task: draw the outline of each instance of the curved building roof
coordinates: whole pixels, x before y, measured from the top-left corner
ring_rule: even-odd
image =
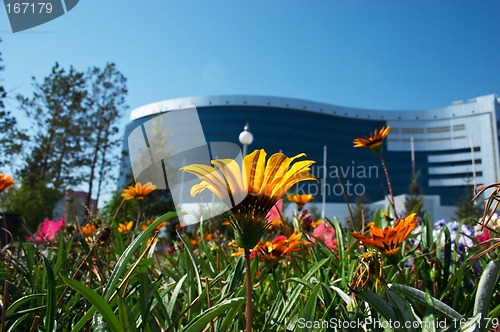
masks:
[[[491,112],[491,105],[496,99],[495,95],[488,95],[470,99],[463,101],[455,101],[451,105],[439,108],[419,110],[381,110],[354,108],[310,101],[300,99],[268,96],[240,95],[219,95],[215,96],[198,96],[172,99],[151,103],[132,110],[130,118],[132,120],[167,111],[185,108],[194,105],[198,107],[225,106],[254,106],[287,108],[313,112],[344,117],[366,119],[391,121],[426,120],[438,120],[474,115]]]

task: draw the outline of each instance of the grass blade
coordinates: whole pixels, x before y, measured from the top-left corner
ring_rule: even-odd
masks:
[[[214,319],[235,306],[239,306],[243,304],[246,299],[242,297],[238,297],[230,300],[226,300],[214,306],[207,310],[190,323],[183,329],[180,331],[185,332],[197,332],[201,331]]]
[[[119,279],[127,267],[127,263],[131,260],[135,252],[140,246],[144,242],[149,238],[149,236],[155,228],[163,222],[173,218],[177,216],[178,214],[174,212],[168,212],[160,217],[153,223],[148,226],[132,243],[128,246],[120,257],[114,269],[106,286],[104,291],[103,298],[108,302],[115,288],[119,281]]]
[[[479,281],[478,287],[475,299],[474,310],[473,315],[481,314],[481,318],[482,322],[480,325],[484,329],[486,322],[485,318],[487,317],[488,311],[491,301],[494,292],[497,284],[498,279],[500,276],[500,260],[494,260],[496,261],[491,261],[483,272]]]
[[[67,278],[61,275],[62,280],[81,294],[92,304],[101,315],[104,320],[107,324],[111,331],[116,332],[125,332],[120,323],[120,322],[105,299],[104,299],[96,292],[77,281]]]
[[[424,304],[428,303],[429,299],[427,298],[428,294],[422,291],[415,288],[404,285],[398,284],[389,284],[388,287],[393,290],[399,291],[408,297],[412,298]],[[446,304],[437,299],[431,297],[435,309],[440,312],[447,317],[453,320],[459,320],[464,317],[455,310]]]
[[[46,257],[42,255],[44,262],[46,270],[47,278],[47,308],[45,320],[45,331],[50,332],[54,330],[54,326],[56,313],[56,299],[55,288],[56,286],[54,273],[52,268]]]
[[[370,304],[372,308],[376,309],[377,311],[389,321],[398,321],[398,319],[393,308],[389,305],[387,301],[375,293],[374,292],[367,290],[359,292],[355,294],[362,299]]]

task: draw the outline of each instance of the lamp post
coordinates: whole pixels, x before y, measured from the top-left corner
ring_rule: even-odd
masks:
[[[244,129],[239,135],[239,140],[240,142],[243,146],[243,158],[247,153],[247,146],[253,143],[253,136],[251,132],[249,130],[249,125],[248,121],[244,127]]]

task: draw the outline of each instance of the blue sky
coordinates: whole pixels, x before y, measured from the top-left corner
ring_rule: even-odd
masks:
[[[258,0],[246,1],[224,0],[196,1],[188,0],[108,1],[82,0],[73,10],[50,22],[23,32],[12,34],[5,8],[0,8],[0,50],[5,68],[0,74],[1,83],[9,92],[8,106],[19,118],[24,127],[29,128],[29,121],[17,110],[15,94],[32,95],[31,76],[40,81],[47,75],[56,61],[65,67],[72,65],[80,70],[113,62],[128,79],[128,111],[124,113],[121,122],[122,129],[128,121],[130,110],[146,104],[166,99],[197,95],[246,94],[291,97],[346,106],[377,109],[420,109],[447,106],[453,101],[493,93],[500,94],[500,2],[494,0],[458,1],[315,0]]]
[[[500,2],[491,0],[469,1],[362,1],[306,0],[240,1],[219,0],[203,1],[88,1],[81,1],[73,10],[53,21],[26,31],[12,34],[5,9],[0,7],[0,45],[5,71],[1,73],[2,83],[11,93],[31,94],[31,76],[43,79],[56,61],[65,66],[74,65],[78,70],[114,61],[128,79],[129,94],[128,103],[131,109],[155,101],[186,96],[214,94],[256,94],[294,97],[346,106],[382,109],[416,109],[446,106],[454,100],[500,92],[500,21],[498,17]]]

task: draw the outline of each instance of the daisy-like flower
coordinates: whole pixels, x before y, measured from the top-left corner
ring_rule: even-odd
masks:
[[[142,186],[140,182],[136,182],[135,186],[130,186],[126,189],[124,189],[122,194],[121,196],[126,200],[134,199],[139,200],[143,200],[145,196],[146,196],[156,189],[156,186],[151,183],[153,182],[148,182],[143,185]]]
[[[97,230],[94,224],[90,223],[88,223],[83,226],[82,225],[81,231],[82,229],[83,234],[85,237],[89,237],[96,233],[97,231]]]
[[[2,192],[6,190],[12,185],[16,183],[16,181],[12,180],[12,178],[8,175],[7,175],[0,173],[0,192]]]
[[[118,229],[119,233],[123,234],[127,234],[132,228],[134,223],[132,222],[134,221],[128,221],[130,222],[123,223],[119,223],[118,225]]]
[[[201,240],[201,236],[200,237],[199,235],[194,238],[190,239],[190,243],[194,246],[199,244]],[[211,239],[213,238],[212,234],[205,234],[204,236],[204,240],[207,241],[213,240]]]
[[[266,152],[262,150],[256,150],[245,156],[242,167],[233,159],[227,159],[213,160],[212,162],[220,171],[207,165],[195,164],[183,167],[180,169],[196,176],[202,180],[199,184],[192,186],[190,194],[194,196],[206,189],[210,190],[230,208],[231,223],[236,232],[236,241],[241,248],[252,249],[257,245],[263,233],[268,228],[269,224],[266,216],[279,199],[296,183],[307,180],[317,180],[314,176],[309,173],[310,167],[315,161],[305,160],[291,163],[296,159],[306,155],[302,153],[290,158],[281,153],[275,153],[266,161]]]
[[[313,199],[313,195],[311,194],[295,194],[293,195],[288,195],[287,198],[288,200],[297,204],[297,207],[299,211],[303,208],[303,206],[309,202]]]
[[[418,223],[415,212],[404,218],[401,217],[397,219],[393,227],[387,226],[383,229],[379,227],[375,226],[373,222],[368,225],[370,228],[370,235],[368,236],[355,232],[351,232],[352,236],[361,241],[364,246],[369,246],[377,248],[385,255],[389,257],[394,257],[398,252],[401,245],[404,241],[416,227]]]
[[[364,138],[358,138],[354,139],[353,143],[355,148],[366,147],[373,151],[374,153],[379,154],[382,149],[382,144],[384,139],[388,134],[390,130],[390,126],[382,127],[379,131],[375,130],[369,137],[365,136]]]
[[[308,246],[312,244],[306,240],[301,240],[302,234],[295,230],[293,234],[288,237],[284,235],[278,235],[271,241],[264,242],[260,241],[253,249],[251,255],[252,259],[257,254],[257,257],[263,259],[267,262],[278,262],[293,252],[305,251],[303,246]],[[239,248],[237,252],[233,253],[232,256],[238,256],[243,255],[244,252],[243,248]],[[228,244],[233,246],[237,244],[233,242],[233,243]]]
[[[296,229],[293,234],[288,237],[281,235],[278,236],[270,242],[260,242],[255,249],[254,249],[258,257],[262,257],[266,261],[280,261],[284,258],[289,255],[293,252],[297,252],[304,251],[303,245],[307,246],[311,244],[306,241],[301,240],[302,233],[298,233]]]

